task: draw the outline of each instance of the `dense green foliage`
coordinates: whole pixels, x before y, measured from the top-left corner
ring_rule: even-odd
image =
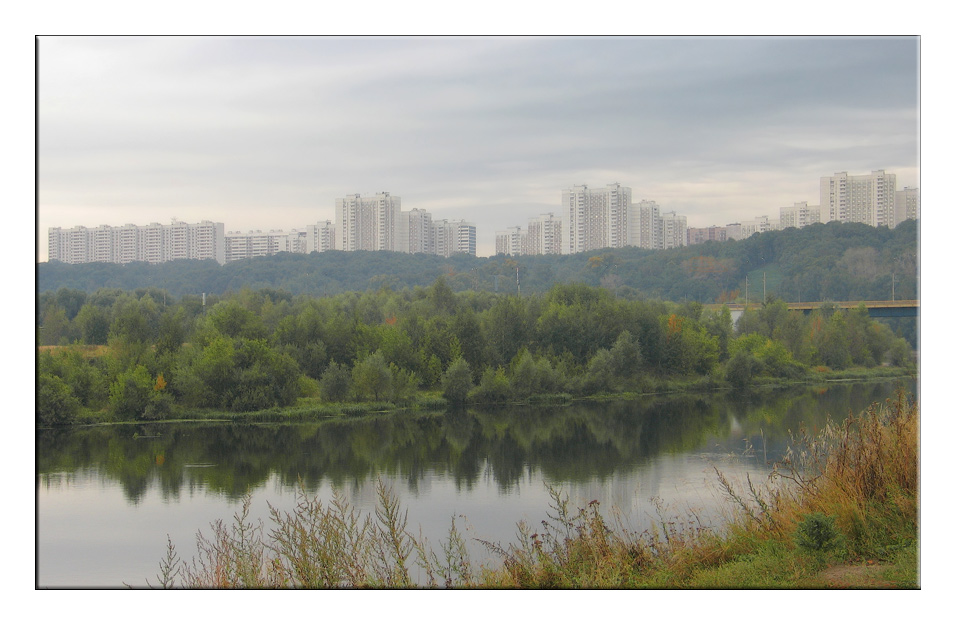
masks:
[[[40,327],[38,340],[63,347],[44,350],[38,359],[38,424],[69,420],[81,414],[93,419],[148,420],[172,416],[178,408],[244,412],[292,406],[304,398],[320,403],[351,401],[407,405],[423,392],[442,393],[450,404],[469,402],[496,404],[566,393],[581,395],[658,390],[664,381],[681,380],[699,387],[745,386],[772,379],[803,379],[812,371],[877,366],[889,361],[904,367],[913,364],[906,342],[883,324],[872,320],[865,309],[846,311],[823,309],[810,314],[788,311],[783,301],[770,299],[762,308],[744,314],[735,330],[728,310],[706,310],[699,304],[616,299],[609,290],[580,284],[556,285],[545,294],[522,296],[474,292],[454,293],[442,277],[428,288],[371,291],[316,298],[267,289],[208,298],[205,306],[194,296],[175,297],[157,289],[101,289],[90,294],[65,288],[39,297],[40,317],[57,323]],[[105,328],[107,347],[94,353],[85,339],[102,339]]]
[[[767,293],[788,301],[832,301],[857,300],[914,299],[918,291],[918,222],[907,221],[893,229],[838,222],[757,234],[743,241],[715,242],[664,251],[624,248],[593,251],[576,255],[479,258],[463,255],[446,258],[431,255],[382,252],[327,252],[308,255],[283,253],[276,256],[248,259],[220,266],[213,261],[178,261],[155,265],[136,263],[125,265],[102,263],[71,265],[55,262],[37,265],[38,292],[57,292],[62,288],[90,293],[105,288],[137,289],[148,284],[175,296],[235,293],[244,288],[281,290],[290,294],[319,296],[384,288],[396,290],[429,285],[444,275],[451,290],[517,293],[516,267],[523,294],[548,292],[556,283],[578,283],[609,288],[618,297],[633,299],[651,298],[674,301],[723,302],[741,300],[761,301],[766,283]],[[76,299],[59,302],[66,317],[72,320],[84,302]],[[85,318],[83,329],[91,337],[104,329],[94,317]],[[58,321],[52,318],[43,321],[44,328]]]

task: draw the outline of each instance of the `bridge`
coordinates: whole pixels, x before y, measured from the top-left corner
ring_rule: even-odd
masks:
[[[831,306],[838,309],[856,309],[862,304],[866,307],[871,317],[917,317],[919,313],[919,300],[894,300],[890,301],[858,301],[836,302],[809,302],[787,303],[788,310],[796,310],[808,313],[826,306]],[[746,305],[741,303],[729,303],[727,304],[709,304],[704,307],[711,310],[717,310],[724,306],[728,306],[735,321],[745,309],[756,310],[761,308],[762,303],[750,303]]]

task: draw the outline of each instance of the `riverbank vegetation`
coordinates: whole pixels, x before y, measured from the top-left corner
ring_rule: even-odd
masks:
[[[473,403],[566,402],[572,397],[749,387],[786,381],[809,382],[866,374],[905,375],[914,371],[913,346],[883,323],[871,319],[864,307],[848,311],[826,306],[809,314],[788,310],[784,302],[770,297],[759,309],[746,311],[735,326],[728,309],[709,310],[699,304],[620,300],[606,288],[558,284],[545,294],[519,297],[480,292],[454,293],[443,278],[429,287],[394,291],[388,289],[318,298],[265,289],[203,299],[193,296],[176,297],[155,289],[101,289],[91,294],[67,289],[39,296],[36,420],[39,426],[81,422],[179,419],[242,414],[305,419],[406,407],[435,408]]]
[[[203,588],[341,588],[455,587],[459,588],[918,588],[918,510],[919,408],[901,393],[895,402],[872,408],[815,434],[798,433],[784,462],[776,467],[767,486],[737,485],[718,475],[731,507],[723,527],[705,527],[692,513],[681,519],[662,516],[653,530],[632,531],[620,515],[603,510],[599,502],[573,503],[560,491],[552,490],[552,509],[540,527],[520,521],[515,544],[482,543],[492,559],[475,563],[464,531],[453,521],[446,536],[437,546],[410,532],[399,500],[381,483],[375,512],[363,514],[339,494],[326,504],[302,491],[294,511],[271,510],[268,533],[263,522],[249,519],[249,498],[231,523],[214,522],[210,536],[199,534],[196,558],[184,563],[171,541],[158,571],[157,586]]]

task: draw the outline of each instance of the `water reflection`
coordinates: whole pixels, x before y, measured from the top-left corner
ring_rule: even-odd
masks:
[[[550,483],[572,484],[601,481],[643,465],[662,455],[697,451],[704,455],[735,455],[751,458],[757,466],[781,457],[789,442],[789,434],[802,427],[819,428],[828,416],[838,420],[879,400],[893,397],[901,382],[839,385],[723,395],[691,395],[651,396],[632,401],[580,402],[567,407],[524,406],[487,410],[464,410],[441,415],[403,414],[293,425],[231,424],[170,424],[111,426],[37,432],[37,488],[68,483],[77,471],[92,471],[120,485],[127,501],[137,504],[150,489],[159,489],[164,500],[179,498],[183,491],[209,490],[233,501],[275,479],[290,489],[301,481],[312,491],[325,482],[343,490],[382,475],[405,483],[409,493],[418,494],[436,476],[448,477],[458,491],[468,492],[491,479],[502,493],[509,493],[534,471]],[[903,381],[911,393],[914,381]]]

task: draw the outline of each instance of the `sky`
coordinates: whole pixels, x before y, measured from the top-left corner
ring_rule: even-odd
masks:
[[[39,37],[37,73],[38,260],[45,261],[47,228],[220,220],[228,231],[297,229],[334,217],[335,198],[386,191],[401,198],[402,210],[425,209],[436,219],[464,219],[476,223],[479,256],[494,255],[494,231],[521,225],[540,213],[561,213],[561,190],[580,183],[599,188],[614,181],[631,188],[634,200],[648,199],[685,217],[692,228],[778,215],[780,208],[802,201],[819,204],[819,178],[842,171],[863,175],[879,168],[897,175],[898,188],[919,186],[919,42],[916,38],[620,37],[409,37],[387,38],[355,37]]]

